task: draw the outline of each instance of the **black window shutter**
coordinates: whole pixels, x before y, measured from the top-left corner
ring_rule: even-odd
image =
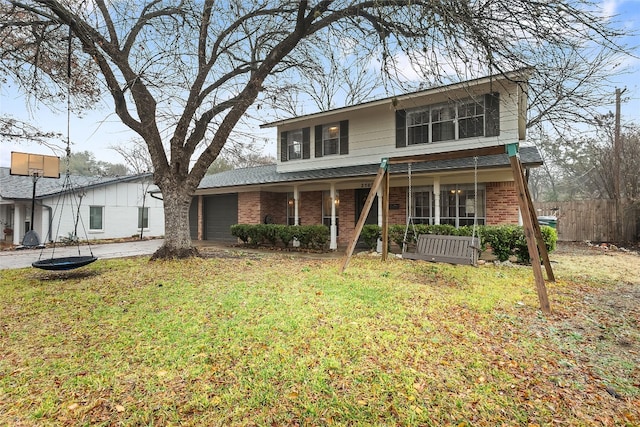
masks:
[[[340,121],[340,155],[345,155],[349,153],[349,139],[348,124],[348,120]]]
[[[281,133],[280,145],[281,153],[281,159],[280,157],[281,162],[286,162],[288,159],[288,153],[287,136],[287,132],[285,131]]]
[[[395,117],[396,115],[396,147],[398,148],[402,147],[406,147],[406,110],[396,110]]]
[[[500,124],[499,101],[499,93],[495,93],[485,94],[485,136],[488,137],[498,136],[500,133]]]
[[[322,125],[319,125],[315,126],[315,157],[318,158],[322,157],[323,152],[322,141]]]
[[[309,159],[310,157],[310,128],[306,127],[308,128],[303,128],[302,133],[302,158],[305,159]]]

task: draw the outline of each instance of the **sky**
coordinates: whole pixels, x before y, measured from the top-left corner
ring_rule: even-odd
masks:
[[[72,142],[71,150],[76,152],[83,151],[92,151],[98,160],[114,163],[125,163],[120,155],[110,147],[117,145],[125,145],[137,136],[121,123],[119,119],[110,109],[110,105],[106,103],[93,110],[87,112],[81,117],[71,115],[69,138]],[[56,143],[62,150],[54,151],[47,147],[33,143],[8,141],[0,140],[0,167],[10,166],[10,153],[14,151],[41,154],[63,156],[67,132],[67,115],[64,108],[57,112],[51,110],[45,106],[28,103],[10,85],[6,84],[0,90],[0,115],[8,116],[25,121],[44,131],[58,132],[63,135],[62,140]],[[640,47],[636,49],[638,58],[629,58],[626,63],[627,73],[612,78],[614,86],[625,90],[622,96],[623,101],[621,111],[623,122],[631,122],[640,123],[640,85],[638,81],[640,76]],[[640,33],[640,0],[607,0],[600,3],[606,16],[614,17],[630,32]],[[267,141],[263,144],[263,153],[275,157],[277,136],[274,128],[264,130],[259,128],[259,123],[255,123],[255,128],[248,129],[260,141]],[[603,112],[615,111],[615,95],[612,91],[611,104],[603,106]],[[640,35],[634,39],[630,38],[624,41],[631,46],[640,46]]]

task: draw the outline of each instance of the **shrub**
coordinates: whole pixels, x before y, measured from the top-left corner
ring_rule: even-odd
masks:
[[[514,240],[514,251],[518,262],[529,264],[531,261],[531,256],[529,252],[526,237],[523,228],[519,227],[517,236]],[[549,253],[556,249],[557,239],[557,233],[554,228],[547,226],[541,226],[541,233],[548,253]]]
[[[289,245],[293,240],[296,235],[298,226],[277,225],[277,234],[279,238],[282,242],[285,248],[289,246]]]
[[[403,246],[405,229],[406,229],[406,225],[397,224],[389,226],[389,235],[390,241],[401,247]]]
[[[305,226],[297,226],[297,232],[295,237],[299,240],[302,247],[320,249],[324,248],[328,243],[330,236],[329,228],[323,225],[309,225]]]
[[[253,246],[257,246],[261,244],[268,244],[275,246],[280,240],[286,248],[294,238],[300,242],[302,247],[309,248],[321,249],[325,248],[328,244],[330,236],[329,228],[323,225],[297,226],[293,226],[274,224],[236,224],[231,227],[231,231],[232,235],[239,238],[246,244]]]
[[[244,224],[236,224],[231,226],[231,232],[232,236],[236,237],[241,240],[245,245],[249,242],[249,238],[248,229],[253,226],[252,225]]]
[[[260,242],[267,242],[273,246],[277,244],[279,238],[277,225],[273,224],[260,224],[255,226],[258,228],[258,233],[260,236]]]
[[[378,240],[381,236],[381,229],[378,225],[372,224],[367,224],[363,226],[361,234],[362,239],[367,247],[372,250],[376,249]]]
[[[455,226],[448,224],[440,224],[438,225],[429,225],[427,229],[427,234],[444,235],[457,235],[457,230]],[[422,234],[424,233],[419,233]]]
[[[503,262],[508,260],[510,256],[514,254],[515,244],[519,227],[511,225],[504,225],[498,226],[485,227],[483,238],[486,243],[492,248],[493,253],[498,259],[498,260]]]
[[[310,248],[321,249],[325,249],[329,243],[330,237],[330,230],[328,226],[322,225],[313,225],[309,226],[304,226],[310,228],[309,232],[312,236],[310,244]]]

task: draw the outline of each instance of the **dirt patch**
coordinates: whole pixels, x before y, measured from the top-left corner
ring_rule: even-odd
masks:
[[[617,284],[618,282],[632,284],[640,284],[640,253],[626,249],[624,250],[615,246],[594,245],[586,243],[570,243],[560,242],[556,251],[549,254],[556,276],[577,281],[587,279],[605,284]]]
[[[640,386],[640,256],[637,252],[618,250],[610,246],[592,245],[585,243],[559,243],[558,250],[549,255],[558,282],[549,285],[553,314],[547,318],[540,318],[530,324],[532,334],[541,334],[560,348],[565,357],[558,362],[557,381],[572,382],[586,388],[596,387],[604,391],[614,399],[620,400],[637,399],[637,391]]]

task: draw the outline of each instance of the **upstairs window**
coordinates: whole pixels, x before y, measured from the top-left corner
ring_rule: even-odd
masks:
[[[456,111],[455,106],[440,106],[431,108],[432,136],[431,141],[435,142],[455,139],[455,123]]]
[[[473,137],[484,136],[484,105],[473,100],[458,105],[458,123],[459,139]]]
[[[314,153],[316,158],[320,158],[324,156],[339,155],[345,155],[349,154],[349,131],[348,120],[330,123],[315,126],[315,149]]]
[[[403,110],[396,110],[396,147],[404,147],[412,145],[454,140],[477,137],[494,137],[500,134],[499,93],[492,93],[479,97],[446,104],[438,104],[407,111]]]
[[[408,141],[406,142],[410,145],[428,143],[429,141],[429,109],[424,110],[412,111],[407,113],[407,135]]]
[[[281,162],[286,162],[291,160],[308,159],[310,158],[310,128],[297,129],[289,131],[284,131],[280,133],[280,158]]]
[[[287,132],[287,142],[288,160],[294,160],[302,158],[302,142],[303,134],[302,129],[293,131]]]
[[[322,138],[323,156],[331,155],[339,154],[340,140],[340,127],[339,123],[331,123],[333,124],[323,125],[322,132]]]

